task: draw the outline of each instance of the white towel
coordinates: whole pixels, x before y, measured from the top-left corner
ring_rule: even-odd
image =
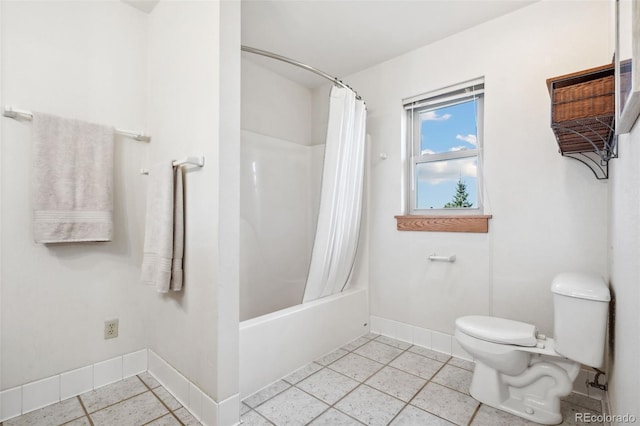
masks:
[[[154,285],[158,292],[166,293],[170,289],[176,291],[182,289],[182,261],[184,242],[184,229],[182,167],[173,167],[172,162],[167,161],[152,166],[149,173],[149,179],[145,233],[144,254],[142,266],[141,281],[145,284]]]
[[[184,207],[183,184],[183,167],[177,167],[173,168],[175,169],[174,206],[173,248],[172,272],[170,285],[170,289],[174,291],[178,291],[182,289],[183,279],[183,265],[184,243]]]
[[[79,242],[88,241],[111,241],[113,234],[113,164],[114,128],[72,119],[63,118],[41,113],[34,113],[33,118],[34,174],[32,198],[34,214],[34,238],[36,242],[45,243]]]

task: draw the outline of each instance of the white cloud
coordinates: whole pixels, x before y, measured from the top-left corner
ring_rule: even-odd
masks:
[[[447,114],[439,115],[438,116],[437,111],[429,111],[420,114],[421,119],[425,121],[443,121],[447,120],[451,118],[451,114]]]
[[[468,149],[468,147],[464,146],[455,146],[457,147],[453,147],[448,151],[452,152],[464,150]]]
[[[477,178],[477,165],[475,157],[461,159],[445,161],[440,161],[428,163],[423,163],[417,170],[418,174],[417,179],[432,185],[450,181],[456,182],[462,177]]]
[[[470,134],[466,135],[462,135],[458,134],[457,136],[456,134],[456,139],[459,140],[466,142],[474,146],[477,146],[477,139],[476,135]]]

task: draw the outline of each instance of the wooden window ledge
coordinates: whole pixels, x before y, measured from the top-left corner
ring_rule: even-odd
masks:
[[[484,233],[488,233],[488,222],[492,215],[452,215],[448,216],[442,215],[433,215],[429,216],[417,215],[401,215],[395,217],[397,221],[397,231],[417,231],[440,232],[455,232]]]

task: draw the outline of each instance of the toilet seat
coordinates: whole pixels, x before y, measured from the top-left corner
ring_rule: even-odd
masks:
[[[456,326],[458,330],[472,337],[486,341],[500,344],[513,345],[528,347],[535,347],[537,343],[536,334],[536,327],[533,325],[516,321],[488,316],[466,316],[456,319]]]

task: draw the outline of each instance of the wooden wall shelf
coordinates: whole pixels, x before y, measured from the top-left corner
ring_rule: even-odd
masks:
[[[590,167],[598,179],[606,179],[608,175],[608,161],[617,156],[615,130],[615,91],[614,64],[607,65],[548,79],[547,84],[551,99],[551,127],[556,137],[560,153],[564,156],[578,160]]]

